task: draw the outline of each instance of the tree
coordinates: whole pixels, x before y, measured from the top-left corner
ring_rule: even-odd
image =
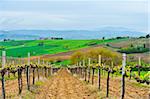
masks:
[[[84,58],[84,53],[80,51],[75,52],[71,57],[71,60],[72,64],[75,64],[83,60]]]
[[[0,46],[0,50],[5,50],[4,46]]]
[[[114,65],[120,65],[121,63],[121,55],[119,53],[111,51],[111,50],[101,47],[102,48],[95,48],[89,50],[89,51],[82,53],[84,52],[76,52],[72,55],[71,60],[73,64],[74,64],[83,60],[83,59],[86,60],[89,58],[91,58],[91,62],[94,63],[96,63],[97,65],[98,61],[98,56],[101,55],[102,57],[102,63],[104,63],[108,65],[111,65],[112,60],[114,63]]]
[[[102,37],[103,41],[105,38],[106,37]]]
[[[38,46],[43,46],[44,44],[44,42],[40,42],[39,44],[38,42]]]
[[[146,44],[143,44],[143,47],[146,48]]]
[[[146,38],[150,38],[150,34],[148,34],[147,33]]]
[[[132,43],[130,46],[130,47],[134,47]]]
[[[9,41],[11,40],[9,39],[4,38],[3,40],[4,42]]]

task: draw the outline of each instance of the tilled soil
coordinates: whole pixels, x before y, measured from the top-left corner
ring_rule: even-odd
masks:
[[[9,80],[5,81],[5,85],[6,97],[7,99],[10,98],[14,97],[18,95],[18,79],[14,79],[16,80]],[[22,77],[23,85],[23,89],[27,88],[26,87],[26,77],[24,76]],[[0,97],[2,95],[2,91],[0,91]],[[3,89],[1,87],[3,86],[0,84],[0,89]]]
[[[44,85],[41,86],[36,89],[34,90],[36,90],[35,94],[31,94],[35,97],[31,99],[106,99],[106,76],[102,75],[101,80],[101,90],[99,91],[97,90],[98,84],[98,79],[95,73],[94,85],[91,85],[91,78],[90,80],[90,84],[87,85],[85,82],[81,81],[83,78],[80,80],[79,81],[79,76],[75,77],[70,73],[69,73],[67,69],[61,69],[57,74],[52,76],[50,79],[44,80]],[[125,99],[149,99],[150,91],[150,86],[141,86],[134,84],[138,82],[135,82],[131,81],[133,80],[128,80],[128,78],[126,78],[125,93]],[[112,99],[120,99],[121,87],[121,81],[120,77],[114,77],[110,76],[109,98]],[[6,91],[6,99],[19,99],[18,94],[18,83],[17,79],[13,80],[6,81],[5,87]],[[28,95],[26,93],[26,78],[27,77],[23,76],[23,90],[22,95],[24,96]],[[31,80],[30,79],[32,85],[32,79]],[[1,89],[1,83],[0,85],[0,89]],[[0,90],[0,95],[1,95],[1,91]],[[32,74],[31,77],[32,78]]]
[[[125,99],[150,99],[150,86],[147,85],[143,86],[135,85],[139,83],[135,82],[131,81],[133,80],[128,80],[128,78],[126,78],[125,91]],[[120,99],[121,93],[121,78],[119,77],[114,77],[110,76],[109,91],[110,95],[109,93],[109,97],[111,97],[111,99]],[[102,76],[101,79],[101,91],[99,91],[104,93],[102,94],[106,94],[107,80],[107,78]],[[94,81],[94,83],[95,81],[94,86],[98,86],[98,79],[96,75]]]
[[[38,94],[34,97],[37,99],[99,99],[98,96],[97,92],[96,90],[92,90],[88,88],[86,84],[82,82],[75,77],[70,74],[66,69],[63,69],[59,71],[58,74],[53,76],[49,81],[45,83],[45,85],[41,87],[38,91]]]
[[[6,99],[19,99],[20,96],[18,94],[19,91],[18,86],[18,79],[13,79],[15,80],[9,80],[5,81],[5,90],[6,94],[5,92],[6,96]],[[22,88],[23,86],[22,91],[22,95],[25,95],[26,94],[27,86],[26,76],[24,74],[22,77],[22,84],[23,84]],[[32,85],[32,75],[30,75],[30,85]],[[0,99],[2,98],[2,91],[0,91]],[[2,89],[2,86],[0,82],[0,89]]]

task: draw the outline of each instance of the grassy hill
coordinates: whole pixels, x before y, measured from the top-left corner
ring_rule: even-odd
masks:
[[[62,52],[65,52],[78,49],[85,48],[96,45],[100,44],[104,44],[110,42],[118,42],[123,41],[128,39],[117,39],[119,40],[115,39],[113,40],[107,39],[109,40],[28,40],[12,41],[0,42],[0,56],[2,51],[2,50],[6,50],[7,54],[7,56],[20,57],[27,57],[27,53],[30,52],[31,54],[31,56],[43,55],[48,54],[54,54]]]
[[[130,39],[129,39],[125,41],[126,40],[119,42],[110,42],[106,44],[108,45],[104,46],[112,50],[120,52],[128,53],[128,56],[132,57],[131,58],[131,60],[133,60],[137,61],[140,56],[142,59],[142,61],[149,63],[150,63],[149,61],[150,59],[149,54],[150,56],[149,52],[150,54],[150,41],[149,43],[150,39],[148,38],[132,38]],[[145,48],[144,46],[145,44]]]

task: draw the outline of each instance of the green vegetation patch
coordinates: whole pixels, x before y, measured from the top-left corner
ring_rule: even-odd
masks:
[[[71,64],[71,60],[62,60],[64,61],[55,62],[55,65],[60,65],[65,67],[70,64]]]
[[[123,48],[120,50],[119,51],[119,52],[124,53],[130,54],[133,53],[142,53],[150,51],[149,50],[149,48],[137,47],[129,47],[127,48]]]
[[[0,56],[2,51],[2,50],[6,50],[7,56],[18,57],[27,57],[27,53],[30,52],[31,54],[31,56],[35,56],[47,54],[54,54],[62,52],[66,52],[68,51],[75,50],[83,48],[86,48],[94,45],[103,44],[110,42],[117,42],[117,41],[119,42],[120,40],[113,40],[109,39],[107,40],[26,40],[16,41],[12,41],[0,42]]]

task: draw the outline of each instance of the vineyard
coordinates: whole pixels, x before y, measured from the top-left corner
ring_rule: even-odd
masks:
[[[150,27],[149,23],[150,7],[150,0],[0,0],[0,99],[150,99]]]
[[[1,81],[0,88],[2,90],[0,93],[2,99],[15,99],[19,98],[28,99],[41,99],[45,98],[54,99],[99,99],[111,98],[116,99],[116,98],[127,99],[146,99],[150,98],[149,88],[150,78],[150,69],[149,64],[142,66],[141,59],[140,57],[137,64],[127,63],[127,58],[126,53],[122,55],[103,48],[98,48],[85,52],[77,52],[73,54],[71,60],[73,65],[68,65],[64,67],[58,66],[52,64],[47,60],[38,57],[35,59],[31,59],[29,52],[27,59],[16,58],[10,57],[6,57],[6,53],[7,52],[3,51],[1,59],[2,68],[0,70],[1,75],[0,77]]]

